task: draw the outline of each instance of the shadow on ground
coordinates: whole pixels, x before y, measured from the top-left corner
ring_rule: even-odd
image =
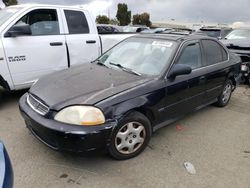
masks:
[[[18,102],[21,96],[29,90],[10,91],[4,90],[1,88],[0,89],[0,107],[2,107],[6,106],[11,103],[16,102]]]

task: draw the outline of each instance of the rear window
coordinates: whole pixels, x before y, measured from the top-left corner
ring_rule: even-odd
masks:
[[[206,62],[207,65],[212,65],[221,62],[226,61],[228,56],[227,57],[227,52],[225,50],[221,45],[216,42],[212,40],[202,40],[202,43],[204,51]]]
[[[84,13],[80,11],[66,10],[64,10],[69,31],[69,34],[84,34],[89,33],[89,28],[88,23],[87,21]]]

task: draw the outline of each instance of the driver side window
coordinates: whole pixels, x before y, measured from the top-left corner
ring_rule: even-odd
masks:
[[[57,11],[53,9],[41,9],[37,10],[34,10],[30,12],[21,18],[16,24],[17,25],[27,24],[30,25],[32,36],[47,35],[58,35],[60,34],[58,18],[57,13]]]
[[[178,61],[177,64],[182,64],[190,66],[192,69],[193,70],[202,67],[202,63],[201,52],[200,44],[197,42],[198,43],[193,43],[186,46],[182,52],[181,56],[180,56]]]

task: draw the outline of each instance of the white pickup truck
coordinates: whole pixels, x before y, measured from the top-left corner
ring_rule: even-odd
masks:
[[[94,60],[104,52],[119,42],[132,35],[126,34],[99,35],[97,29],[93,16],[87,11],[80,8],[49,5],[18,5],[0,10],[0,86],[9,90],[17,90],[30,87],[40,77],[58,70],[66,69],[78,64],[90,62]]]

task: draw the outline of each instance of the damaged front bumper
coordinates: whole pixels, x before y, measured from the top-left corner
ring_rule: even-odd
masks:
[[[93,151],[101,151],[106,149],[109,143],[113,128],[117,125],[117,120],[108,121],[102,125],[88,127],[73,125],[66,124],[58,122],[53,119],[49,119],[42,116],[37,113],[31,109],[28,105],[26,101],[26,94],[19,100],[19,108],[22,115],[28,128],[36,138],[51,148],[55,150],[71,152],[82,153]]]

